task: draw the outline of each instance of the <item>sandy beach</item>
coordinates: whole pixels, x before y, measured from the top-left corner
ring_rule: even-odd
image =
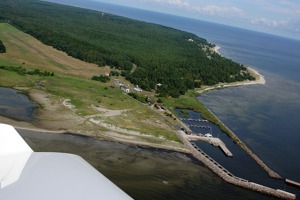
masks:
[[[240,82],[226,83],[220,83],[216,85],[212,86],[205,86],[197,90],[196,92],[200,94],[211,90],[220,89],[228,87],[247,86],[245,85],[266,84],[266,82],[265,77],[256,70],[252,68],[248,67],[246,67],[249,73],[257,79],[253,81],[251,81],[249,80]]]
[[[216,46],[212,48],[212,50],[220,55],[221,55],[219,51],[221,48],[222,47]]]

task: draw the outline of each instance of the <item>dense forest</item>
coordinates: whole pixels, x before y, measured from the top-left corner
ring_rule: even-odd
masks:
[[[0,53],[6,53],[6,48],[1,40],[0,41]]]
[[[34,0],[0,0],[0,20],[11,24],[23,31],[35,37],[44,43],[64,52],[73,57],[102,66],[108,65],[122,71],[121,75],[126,77],[128,80],[146,90],[157,89],[157,92],[162,96],[170,95],[176,97],[190,89],[204,85],[212,85],[221,82],[229,82],[240,81],[248,79],[255,79],[247,72],[245,67],[228,59],[224,58],[210,50],[213,45],[193,34],[154,24],[137,21],[114,15],[78,8]],[[132,71],[133,64],[138,66]],[[156,87],[159,82],[160,87]]]

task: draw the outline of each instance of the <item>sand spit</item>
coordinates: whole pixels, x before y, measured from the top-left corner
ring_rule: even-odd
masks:
[[[266,82],[265,77],[256,70],[252,68],[248,67],[246,67],[249,73],[257,79],[253,81],[248,80],[240,82],[226,83],[220,83],[216,85],[212,86],[205,86],[197,90],[197,93],[201,93],[200,94],[211,90],[220,89],[230,87],[244,86],[249,85],[262,84],[262,85],[266,84]]]

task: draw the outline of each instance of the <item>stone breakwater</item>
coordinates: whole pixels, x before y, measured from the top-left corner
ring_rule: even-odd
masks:
[[[259,157],[255,154],[241,141],[237,135],[233,132],[220,120],[219,119],[216,115],[209,110],[208,111],[218,120],[218,124],[219,123],[223,126],[229,131],[231,135],[229,135],[234,141],[250,155],[263,169],[267,172],[270,177],[278,179],[282,179],[282,177],[277,173],[270,169]]]
[[[226,170],[224,170],[210,159],[206,156],[197,150],[189,141],[185,135],[186,134],[182,131],[177,131],[177,134],[179,137],[190,151],[195,158],[196,158],[204,164],[215,173],[225,181],[234,185],[238,186],[255,191],[269,195],[279,198],[283,199],[292,200],[296,199],[296,195],[280,190],[278,190],[261,185],[252,182],[248,182],[247,180],[233,176]]]

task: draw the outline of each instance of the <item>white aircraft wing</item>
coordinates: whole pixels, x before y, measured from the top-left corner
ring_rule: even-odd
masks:
[[[17,200],[21,199],[28,200],[100,200],[125,200],[133,198],[129,196],[79,156],[71,154],[61,153],[56,153],[34,152],[32,150],[12,126],[0,124],[0,200]]]

